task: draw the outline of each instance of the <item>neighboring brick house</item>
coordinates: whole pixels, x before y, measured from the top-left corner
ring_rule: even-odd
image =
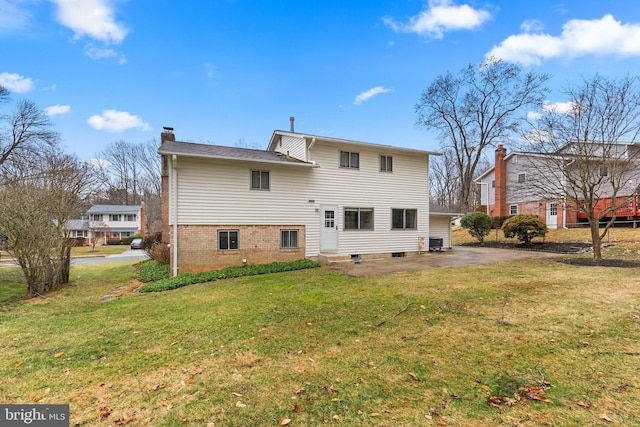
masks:
[[[304,134],[293,131],[293,120],[291,131],[274,131],[266,151],[182,142],[176,141],[171,127],[162,132],[159,152],[162,157],[162,196],[163,236],[170,245],[173,274],[207,270],[246,263],[253,264],[311,258],[323,261],[357,259],[374,256],[400,257],[418,253],[429,237],[430,221],[428,166],[432,152]],[[450,247],[449,233],[442,231],[446,240],[445,247]]]
[[[97,244],[105,244],[110,240],[119,240],[124,239],[133,235],[145,233],[144,220],[145,211],[144,202],[140,205],[94,205],[86,212],[87,219],[78,219],[70,220],[67,224],[67,228],[70,232],[70,237],[75,238],[80,245],[87,245],[92,244],[95,238]]]
[[[557,165],[558,161],[548,161],[554,155],[522,152],[512,152],[508,154],[503,145],[499,145],[495,151],[495,164],[474,180],[481,188],[481,206],[478,210],[482,211],[493,217],[520,214],[534,214],[551,229],[572,227],[586,222],[586,216],[571,206],[571,202],[565,198],[557,198],[545,193],[546,189],[553,188],[552,194],[563,194],[562,174],[550,169]],[[638,183],[631,179],[628,184],[621,188],[615,203],[619,207],[616,211],[616,215],[620,220],[639,219],[640,199]],[[602,175],[603,181],[600,197],[595,209],[604,211],[611,202],[611,194],[606,187],[608,169],[600,164],[597,156],[594,156],[592,170]],[[637,143],[619,143],[620,150],[628,150],[630,160],[639,158],[633,151],[639,148]],[[640,176],[637,172],[632,172],[628,176]],[[562,159],[561,154],[554,158]]]

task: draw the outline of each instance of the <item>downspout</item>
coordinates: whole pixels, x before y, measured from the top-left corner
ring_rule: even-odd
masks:
[[[177,162],[177,156],[174,154],[172,157],[172,180],[171,184],[172,188],[171,194],[172,192],[173,228],[173,269],[172,276],[174,277],[178,275],[178,205],[177,207],[178,200],[177,189],[178,191]]]

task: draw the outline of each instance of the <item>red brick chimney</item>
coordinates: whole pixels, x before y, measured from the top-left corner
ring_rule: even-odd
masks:
[[[501,145],[498,146],[495,152],[495,205],[495,216],[505,216],[509,214],[507,207],[507,175],[505,158],[508,151]]]

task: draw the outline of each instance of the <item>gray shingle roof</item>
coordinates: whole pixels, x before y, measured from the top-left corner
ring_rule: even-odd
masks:
[[[137,214],[142,206],[138,205],[94,205],[86,212],[89,214]]]
[[[68,230],[80,230],[87,229],[88,227],[87,220],[79,219],[73,219],[68,221],[67,220],[66,227]]]
[[[432,202],[429,202],[429,214],[432,215],[455,216],[462,216],[463,214],[452,209],[445,207],[439,205]]]
[[[294,164],[308,166],[313,166],[313,164],[309,163],[271,151],[223,146],[171,141],[164,141],[157,153],[171,155],[175,154],[196,157],[201,157],[234,160],[241,160],[271,163]]]

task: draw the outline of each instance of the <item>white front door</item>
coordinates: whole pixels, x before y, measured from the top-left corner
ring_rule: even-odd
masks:
[[[338,206],[332,205],[321,205],[320,226],[320,252],[335,252],[338,248]]]
[[[557,229],[557,203],[555,202],[547,202],[547,207],[546,224],[548,229]]]

